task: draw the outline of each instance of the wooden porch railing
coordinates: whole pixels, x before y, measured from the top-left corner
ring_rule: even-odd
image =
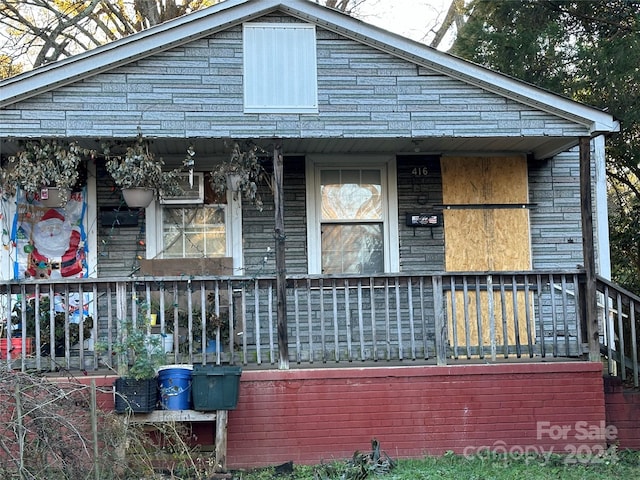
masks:
[[[638,347],[640,340],[640,297],[629,292],[599,276],[596,283],[599,296],[598,303],[603,314],[600,324],[600,334],[601,352],[608,361],[608,371],[610,375],[621,377],[623,382],[631,381],[636,388],[640,387],[639,378],[640,353]]]
[[[580,299],[585,275],[580,271],[536,272],[464,273],[429,275],[329,276],[289,276],[286,280],[287,326],[289,361],[302,366],[391,361],[447,363],[478,360],[492,361],[514,358],[581,357],[585,351]],[[149,334],[162,337],[168,363],[226,363],[279,368],[276,277],[185,277],[63,280],[49,282],[11,282],[0,285],[0,296],[4,303],[4,337],[13,348],[4,348],[2,361],[10,368],[43,370],[115,368],[112,348],[120,322],[126,318],[140,323],[149,312],[157,317],[156,325],[148,328]],[[107,346],[103,352],[96,354],[96,340]]]

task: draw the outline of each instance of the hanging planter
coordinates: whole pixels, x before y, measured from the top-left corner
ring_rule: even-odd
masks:
[[[211,186],[217,194],[223,194],[228,190],[235,194],[241,195],[255,205],[257,209],[261,211],[263,207],[263,203],[260,195],[258,191],[258,186],[261,181],[265,181],[270,186],[269,176],[265,171],[260,162],[258,146],[251,145],[244,151],[239,144],[234,143],[231,154],[227,160],[216,164],[211,172]]]
[[[19,152],[14,156],[9,157],[8,161],[0,170],[0,191],[4,199],[14,196],[18,188],[24,191],[27,196],[42,201],[45,205],[53,208],[64,207],[74,189],[80,187],[83,181],[80,171],[84,169],[83,157],[92,157],[96,155],[94,151],[82,148],[75,142],[68,142],[57,139],[28,140],[22,144]],[[60,195],[55,192],[54,188],[59,191]]]
[[[114,182],[122,191],[125,201],[130,208],[145,208],[152,202],[156,194],[170,196],[183,194],[183,190],[180,184],[180,179],[185,167],[192,168],[195,153],[191,147],[187,150],[187,154],[182,167],[167,171],[163,170],[165,165],[163,159],[155,156],[150,147],[150,143],[139,132],[134,142],[126,146],[124,152],[114,154],[114,150],[121,149],[119,145],[113,146],[103,145],[103,152],[107,160],[105,166],[106,170],[112,177]],[[146,189],[144,202],[140,200],[134,200],[129,197],[128,189]]]
[[[154,199],[155,195],[155,190],[150,188],[123,188],[122,193],[124,200],[129,208],[147,208],[151,204]]]

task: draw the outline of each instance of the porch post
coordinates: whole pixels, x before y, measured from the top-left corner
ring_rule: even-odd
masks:
[[[597,311],[597,296],[594,239],[593,228],[593,213],[591,183],[591,170],[590,137],[580,137],[579,142],[581,211],[582,224],[584,265],[586,272],[586,280],[584,297],[586,328],[588,337],[589,361],[600,362],[600,350]]]
[[[274,197],[275,219],[275,245],[276,281],[277,315],[278,335],[278,343],[280,358],[280,364],[279,368],[284,370],[289,368],[288,343],[286,308],[286,277],[285,254],[284,213],[283,188],[283,158],[280,144],[274,146],[273,158],[274,174]]]

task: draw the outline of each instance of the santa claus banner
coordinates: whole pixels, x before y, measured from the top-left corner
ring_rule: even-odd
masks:
[[[17,207],[12,230],[12,239],[15,245],[16,257],[14,265],[14,279],[32,278],[37,279],[50,279],[87,276],[86,253],[86,237],[83,224],[86,207],[85,190],[72,194],[64,208],[50,208],[20,192],[17,198]]]

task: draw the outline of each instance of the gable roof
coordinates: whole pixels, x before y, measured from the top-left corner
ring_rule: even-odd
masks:
[[[412,62],[417,65],[479,87],[502,96],[585,126],[592,135],[618,131],[619,123],[609,114],[501,74],[368,24],[343,13],[317,4],[308,0],[226,0],[214,6],[180,17],[94,49],[38,68],[0,82],[0,109],[34,96],[134,61],[210,35],[236,25],[275,11],[279,11]]]

